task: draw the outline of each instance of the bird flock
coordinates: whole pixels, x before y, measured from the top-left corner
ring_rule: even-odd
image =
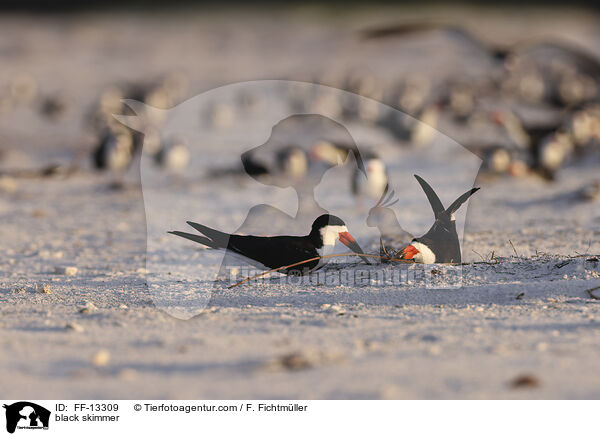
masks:
[[[350,71],[344,74],[307,77],[312,83],[325,83],[331,87],[316,87],[311,93],[291,82],[281,96],[297,113],[316,113],[350,123],[358,122],[384,133],[392,144],[415,147],[430,143],[436,130],[450,137],[483,159],[483,170],[487,175],[522,177],[535,174],[549,181],[555,180],[562,167],[597,156],[600,149],[600,63],[597,58],[572,42],[552,40],[529,40],[507,47],[484,43],[460,26],[435,23],[410,23],[362,30],[355,37],[360,44],[374,44],[383,39],[400,40],[429,33],[437,33],[472,48],[491,65],[486,74],[443,74],[433,78],[426,74],[406,74],[391,81],[367,72]],[[114,113],[128,113],[120,98],[135,99],[160,108],[170,107],[185,96],[186,79],[170,77],[151,85],[109,90],[102,95],[94,112],[94,127],[99,141],[93,155],[94,166],[99,169],[122,170],[140,150],[141,140],[138,134],[116,123],[110,115]],[[307,148],[285,143],[275,152],[270,166],[248,153],[242,157],[243,168],[248,174],[255,176],[275,173],[297,179],[304,177],[311,161],[318,160],[335,165],[339,157],[343,160],[352,144],[315,144]],[[216,102],[199,116],[207,126],[224,129],[231,128],[245,114],[259,115],[264,102],[260,95],[241,91],[235,101]],[[153,155],[156,164],[174,172],[183,172],[190,159],[185,138],[163,138],[159,133],[145,131],[145,151]],[[353,193],[366,192],[373,198],[378,198],[385,187],[385,164],[375,149],[363,150],[366,168],[373,168],[375,176],[366,186],[358,177],[353,183]],[[364,98],[354,98],[338,91],[338,88]],[[384,110],[384,105],[396,110]]]

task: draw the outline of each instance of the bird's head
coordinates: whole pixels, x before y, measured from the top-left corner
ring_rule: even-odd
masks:
[[[347,227],[343,220],[333,215],[325,214],[317,218],[312,225],[311,234],[317,240],[324,246],[332,247],[339,241],[357,254],[364,254],[364,253],[360,246],[349,232]]]
[[[417,263],[432,264],[436,262],[436,257],[433,251],[425,244],[416,240],[413,240],[410,245],[404,248],[400,254],[400,258],[406,260],[411,260]]]

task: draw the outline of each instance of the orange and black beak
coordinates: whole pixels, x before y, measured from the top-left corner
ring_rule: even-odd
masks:
[[[415,256],[420,252],[412,245],[408,245],[401,253],[401,258],[403,259],[410,260],[414,260],[414,256]]]
[[[354,252],[360,254],[364,254],[362,249],[349,232],[342,232],[337,236],[340,241]],[[361,258],[365,263],[369,265],[371,264],[365,256],[361,256]]]

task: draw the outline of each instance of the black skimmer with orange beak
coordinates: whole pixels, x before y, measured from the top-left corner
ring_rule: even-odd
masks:
[[[414,175],[424,191],[434,212],[435,222],[426,234],[413,240],[401,253],[401,259],[412,260],[418,263],[430,264],[437,263],[461,263],[461,258],[460,244],[456,228],[456,224],[454,214],[466,200],[481,188],[473,188],[462,195],[457,199],[446,209],[431,186],[420,177],[416,175]]]
[[[349,232],[344,221],[333,215],[324,214],[317,218],[312,225],[310,233],[305,236],[274,236],[270,237],[230,234],[218,231],[203,225],[188,221],[187,223],[205,236],[172,230],[170,233],[194,241],[214,249],[223,249],[246,258],[251,263],[257,263],[267,268],[274,269],[331,254],[337,241],[339,241],[358,254],[364,254],[361,248]],[[321,258],[278,271],[285,274],[305,274],[320,268],[326,263],[327,259]],[[369,264],[367,258],[363,257],[364,261]]]

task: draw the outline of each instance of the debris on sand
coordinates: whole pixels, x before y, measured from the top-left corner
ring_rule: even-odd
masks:
[[[343,360],[342,356],[338,354],[328,354],[318,351],[302,350],[286,354],[268,362],[265,366],[267,369],[274,370],[298,371],[310,369],[320,365],[339,361]]]
[[[582,187],[579,193],[580,198],[585,201],[595,201],[600,200],[600,180],[599,180]]]
[[[52,294],[52,291],[49,285],[47,284],[45,284],[40,287],[39,288],[37,284],[36,287],[38,290],[38,292],[45,294]]]
[[[511,389],[534,388],[538,388],[541,384],[539,379],[535,376],[530,374],[523,374],[512,379],[509,383]]]
[[[98,310],[97,306],[92,302],[86,302],[85,306],[79,309],[79,313],[84,314],[88,314],[94,312]]]
[[[72,266],[58,266],[56,267],[55,268],[55,274],[70,276],[73,276],[77,274],[78,270],[76,267]]]
[[[109,363],[110,359],[110,353],[106,350],[103,349],[98,351],[92,356],[92,361],[93,365],[97,367],[101,367],[105,366]]]
[[[294,371],[302,370],[311,368],[313,365],[311,361],[310,356],[300,353],[291,353],[280,358],[279,362],[282,368],[289,370]]]
[[[76,323],[72,322],[70,322],[65,325],[65,329],[77,332],[83,332],[84,330],[84,328],[80,325]]]
[[[48,216],[48,212],[46,210],[42,209],[35,209],[31,211],[31,216],[35,218],[44,218]]]
[[[341,306],[334,304],[334,305],[325,303],[327,304],[323,304],[319,307],[326,313],[329,313],[339,315],[343,315],[345,312]]]

